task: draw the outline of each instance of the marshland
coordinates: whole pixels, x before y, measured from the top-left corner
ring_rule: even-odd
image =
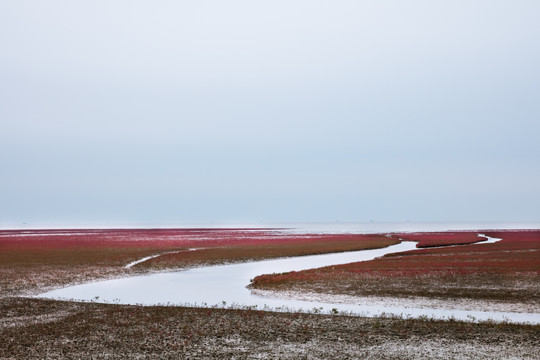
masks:
[[[94,358],[252,358],[256,353],[259,358],[475,358],[505,354],[514,358],[534,358],[540,332],[539,325],[469,318],[462,321],[452,317],[441,320],[430,317],[387,313],[367,317],[338,310],[340,302],[350,304],[367,299],[382,306],[394,304],[458,309],[493,310],[538,314],[540,232],[536,230],[414,232],[367,234],[333,233],[302,233],[278,229],[119,229],[115,230],[60,230],[4,231],[0,232],[2,281],[1,312],[1,334],[4,341],[0,348],[1,358],[83,358],[89,354]],[[315,305],[312,310],[275,309],[236,304],[181,306],[177,304],[123,305],[120,299],[102,303],[99,296],[91,301],[52,300],[35,296],[51,290],[91,282],[197,269],[202,266],[251,262],[255,260],[389,247],[402,241],[414,241],[418,249],[389,254],[372,260],[279,274],[259,274],[249,286],[252,291],[261,291],[275,298],[336,301],[336,306],[330,311],[322,311]],[[127,263],[164,253],[127,268]],[[488,243],[478,233],[502,240]]]

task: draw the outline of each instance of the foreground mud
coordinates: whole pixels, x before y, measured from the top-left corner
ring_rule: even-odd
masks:
[[[484,323],[477,324],[453,321],[434,321],[427,319],[365,318],[336,315],[274,313],[261,311],[232,309],[227,310],[172,307],[146,307],[63,302],[28,298],[2,298],[0,302],[1,321],[0,326],[0,359],[89,359],[332,359],[471,359],[488,358],[537,359],[540,346],[540,326]]]

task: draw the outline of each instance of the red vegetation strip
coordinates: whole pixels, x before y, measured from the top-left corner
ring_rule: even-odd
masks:
[[[40,288],[62,286],[69,283],[82,282],[113,276],[120,276],[137,271],[178,268],[279,257],[304,255],[382,247],[397,243],[396,239],[388,238],[383,235],[329,234],[292,234],[274,229],[115,229],[109,230],[41,230],[0,231],[0,297],[4,294],[37,293]],[[129,269],[124,268],[127,263],[157,254],[164,254]],[[195,247],[199,251],[187,251]]]
[[[421,233],[415,233],[395,234],[401,239],[409,241],[418,241],[417,247],[422,248],[446,246],[471,244],[487,240],[486,239],[478,236],[478,232],[462,231],[455,232],[443,232]]]
[[[514,231],[491,233],[485,235],[504,239],[496,243],[486,244],[477,244],[473,246],[467,246],[433,249],[423,249],[390,255],[370,262],[350,264],[347,270],[355,272],[368,272],[373,271],[407,275],[414,275],[424,273],[435,273],[439,272],[450,273],[497,273],[530,272],[540,273],[540,230]]]
[[[433,249],[422,249],[388,255],[371,261],[359,262],[281,274],[262,275],[255,278],[253,284],[262,287],[298,281],[312,281],[346,279],[354,274],[370,276],[372,275],[393,277],[398,276],[439,275],[491,274],[540,273],[540,230],[529,230],[527,231],[510,231],[485,233],[486,235],[504,239],[496,243]],[[448,242],[452,243],[449,235]],[[461,233],[456,235],[460,239]]]
[[[190,247],[207,248],[246,245],[308,244],[341,241],[352,241],[372,240],[381,236],[350,234],[289,234],[267,229],[159,229],[137,230],[133,229],[123,230],[112,229],[114,230],[47,230],[0,231],[0,250],[21,249],[58,249],[79,248],[83,249],[96,248],[186,248]]]

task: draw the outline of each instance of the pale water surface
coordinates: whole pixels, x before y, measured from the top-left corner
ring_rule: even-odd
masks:
[[[208,307],[255,307],[259,309],[277,310],[330,312],[336,310],[366,316],[378,316],[383,314],[410,317],[426,316],[440,319],[451,318],[466,320],[486,320],[505,321],[540,324],[540,314],[484,311],[468,311],[464,310],[402,307],[366,304],[340,304],[280,299],[259,296],[251,293],[246,287],[255,276],[263,274],[296,271],[324,266],[369,260],[391,253],[415,249],[416,242],[403,242],[399,244],[380,249],[349,252],[261,261],[237,264],[203,267],[180,271],[139,276],[91,283],[51,291],[38,296],[44,298],[67,299],[79,301],[95,301],[109,303],[152,305],[158,304],[181,305],[192,305]]]

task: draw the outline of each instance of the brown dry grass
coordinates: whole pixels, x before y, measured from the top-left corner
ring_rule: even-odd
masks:
[[[540,326],[485,323],[468,323],[456,321],[434,321],[429,319],[369,318],[306,314],[275,313],[251,310],[232,310],[153,306],[149,307],[60,302],[40,299],[0,298],[0,311],[2,318],[0,325],[0,359],[233,359],[359,359],[461,359],[498,358],[533,359],[540,344]]]
[[[0,296],[23,294],[34,294],[45,289],[57,287],[99,279],[129,275],[135,272],[124,269],[124,265],[128,263],[130,259],[142,257],[164,250],[149,248],[143,249],[117,248],[79,249],[81,248],[51,249],[2,249],[0,256]]]

